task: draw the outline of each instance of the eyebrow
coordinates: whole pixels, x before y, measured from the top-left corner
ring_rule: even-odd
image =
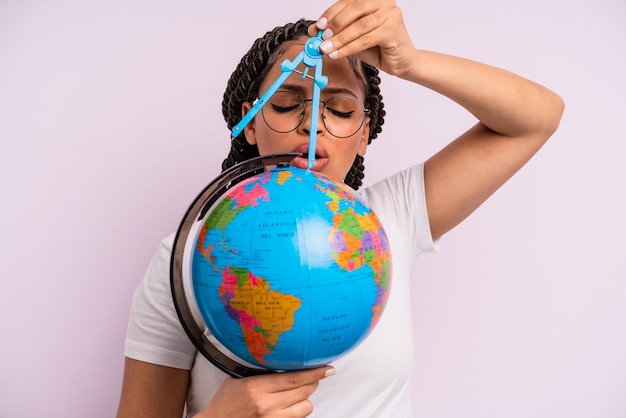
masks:
[[[338,87],[325,87],[321,92],[325,94],[335,95],[338,94],[343,94],[348,95],[354,97],[358,99],[357,95],[351,90],[346,88]],[[280,90],[287,90],[296,93],[301,94],[305,93],[307,89],[300,84],[296,84],[286,83],[280,87]]]

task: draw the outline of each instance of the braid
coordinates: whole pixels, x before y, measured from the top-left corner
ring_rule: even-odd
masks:
[[[349,171],[344,180],[345,184],[349,185],[356,190],[362,185],[362,181],[364,177],[364,157],[357,154],[353,163]]]
[[[370,110],[370,119],[368,145],[381,133],[385,114],[384,105],[380,91],[380,79],[378,69],[364,62],[360,62],[361,66],[361,72],[364,80],[365,92],[365,101],[364,106]],[[362,185],[362,181],[365,175],[364,170],[364,157],[357,154],[353,163],[344,181],[348,185],[356,190]]]
[[[244,102],[253,102],[258,96],[260,86],[269,71],[287,47],[287,42],[300,38],[308,37],[308,27],[315,22],[310,20],[301,19],[296,22],[275,28],[256,40],[249,51],[243,57],[230,78],[223,96],[222,107],[222,113],[230,131],[241,119],[242,106]],[[363,79],[365,91],[365,107],[371,110],[368,144],[381,132],[385,113],[380,92],[380,79],[377,68],[351,58],[356,73]],[[245,137],[245,132],[241,132],[238,137],[232,140],[231,148],[227,157],[222,164],[222,171],[236,164],[259,155],[258,146],[249,144]],[[357,155],[350,170],[346,177],[345,183],[355,189],[361,186],[364,175],[363,157]]]

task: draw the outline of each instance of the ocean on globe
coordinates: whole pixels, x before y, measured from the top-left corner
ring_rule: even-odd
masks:
[[[317,172],[291,167],[278,167],[246,179],[225,192],[210,209],[197,233],[191,263],[191,278],[195,300],[202,317],[213,336],[235,355],[253,365],[272,370],[291,370],[315,367],[327,364],[347,353],[367,337],[381,317],[390,293],[392,262],[388,239],[377,216],[354,191],[345,185]]]

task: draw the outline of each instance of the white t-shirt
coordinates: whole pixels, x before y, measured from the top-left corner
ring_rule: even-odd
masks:
[[[410,290],[411,265],[415,257],[423,251],[436,251],[436,246],[431,237],[425,200],[423,177],[423,165],[420,164],[398,173],[363,190],[362,195],[381,221],[390,243],[393,269],[390,296],[382,317],[373,331],[362,344],[333,364],[337,374],[321,381],[319,388],[310,398],[314,406],[312,417],[411,417],[411,396],[410,385],[413,353]],[[199,353],[188,338],[176,314],[170,289],[169,268],[174,235],[162,242],[134,296],[125,346],[125,355],[133,359],[176,368],[191,370],[191,381],[187,401],[187,411],[190,417],[204,409],[226,376]]]

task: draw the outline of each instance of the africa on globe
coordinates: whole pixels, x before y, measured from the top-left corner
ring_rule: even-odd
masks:
[[[388,239],[377,216],[351,188],[320,173],[293,167],[277,167],[245,179],[226,191],[208,211],[195,238],[191,264],[191,278],[194,298],[203,320],[213,336],[233,354],[253,365],[270,370],[293,370],[325,365],[346,354],[367,337],[381,317],[390,293],[392,262]]]

